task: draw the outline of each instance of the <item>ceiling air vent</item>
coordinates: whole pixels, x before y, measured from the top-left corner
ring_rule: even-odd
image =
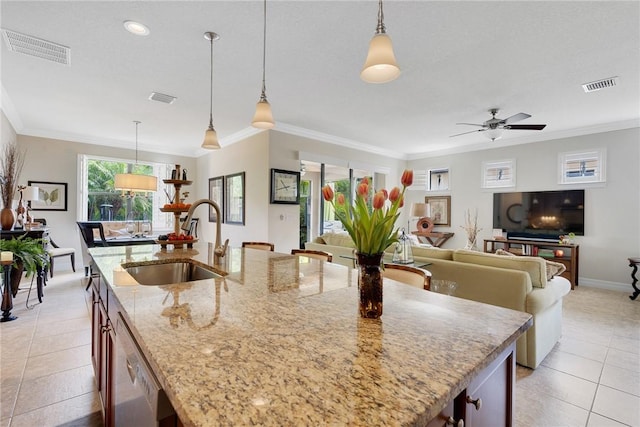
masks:
[[[2,30],[3,37],[10,51],[16,52],[65,65],[70,65],[70,48],[65,46],[9,30]]]
[[[608,88],[618,85],[618,76],[614,77],[608,78],[583,84],[582,87],[586,93],[588,93]]]
[[[156,92],[152,92],[148,99],[169,104],[172,104],[177,98],[173,96],[160,93]]]

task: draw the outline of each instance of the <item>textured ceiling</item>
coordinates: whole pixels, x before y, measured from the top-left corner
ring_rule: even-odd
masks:
[[[267,54],[267,93],[279,130],[314,137],[394,157],[403,158],[500,146],[635,126],[640,124],[640,2],[634,1],[492,1],[385,1],[385,21],[402,73],[396,81],[381,85],[366,84],[358,78],[377,19],[377,2],[371,1],[268,1]],[[139,149],[198,156],[209,114],[209,42],[202,37],[205,31],[216,31],[222,37],[215,45],[214,123],[223,146],[252,133],[250,123],[261,88],[263,2],[249,1],[38,2],[1,1],[1,27],[71,47],[70,67],[8,51],[3,41],[1,55],[2,107],[19,134],[133,148],[135,139],[134,120],[140,120]],[[498,106],[502,118],[521,112],[533,115],[519,124],[548,124],[543,131],[506,131],[502,139],[492,142],[478,132],[450,139],[451,135],[475,129],[456,122],[481,123],[490,118],[487,109]],[[586,95],[580,84],[619,75],[619,86]],[[145,38],[125,32],[122,22],[131,19],[147,24],[152,33]],[[147,100],[153,90],[178,97],[172,106]]]

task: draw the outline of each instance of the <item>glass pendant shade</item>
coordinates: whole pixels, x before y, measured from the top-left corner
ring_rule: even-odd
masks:
[[[210,126],[205,133],[205,137],[201,147],[207,149],[219,149],[221,148],[219,144],[217,134],[214,128]]]
[[[496,129],[488,129],[485,133],[486,136],[493,141],[494,141],[501,138],[503,133],[503,129],[499,128],[494,128]]]
[[[360,75],[362,80],[369,83],[385,83],[396,79],[401,73],[396,61],[391,40],[389,36],[385,33],[381,33],[373,36],[370,42],[368,54],[363,68]]]
[[[153,192],[157,191],[157,177],[153,176],[129,173],[124,174],[115,174],[114,187],[117,190],[137,192]]]
[[[271,109],[269,102],[265,99],[261,99],[256,106],[256,111],[252,121],[252,126],[262,129],[272,129],[275,125]]]

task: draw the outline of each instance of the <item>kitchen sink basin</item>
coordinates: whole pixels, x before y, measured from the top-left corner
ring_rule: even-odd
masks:
[[[125,268],[125,269],[140,285],[163,285],[216,278],[221,276],[209,270],[189,262],[170,262],[172,263],[154,264]]]

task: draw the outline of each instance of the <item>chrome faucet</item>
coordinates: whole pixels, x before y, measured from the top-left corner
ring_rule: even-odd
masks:
[[[224,247],[221,243],[221,214],[220,209],[217,203],[209,199],[199,199],[193,203],[187,213],[187,216],[180,228],[185,231],[189,230],[191,220],[194,212],[197,207],[202,204],[207,204],[213,207],[216,213],[216,233],[214,254],[216,263],[219,263],[220,259],[226,255],[227,248],[229,243],[229,239],[225,240]]]

